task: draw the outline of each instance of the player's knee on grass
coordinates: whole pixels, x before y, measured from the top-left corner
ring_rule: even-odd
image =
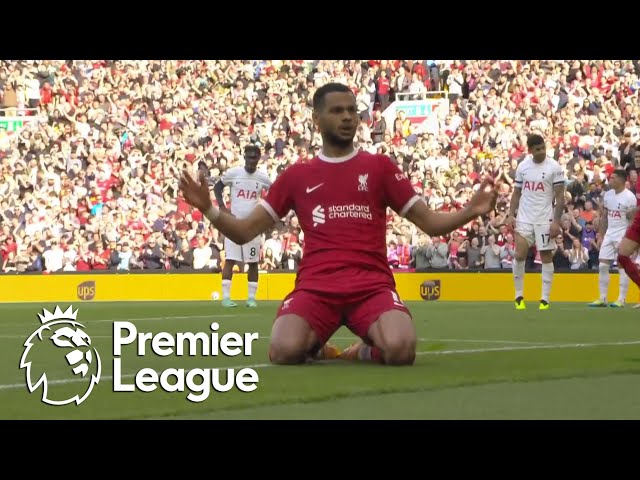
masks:
[[[304,363],[308,355],[318,343],[318,339],[308,323],[301,317],[297,315],[283,315],[276,319],[273,326],[269,350],[269,357],[271,362],[277,364],[297,364]]]
[[[396,310],[392,310],[382,314],[374,324],[369,329],[368,335],[374,345],[380,349],[383,353],[384,363],[388,365],[413,365],[416,355],[416,333],[412,318],[407,313]]]

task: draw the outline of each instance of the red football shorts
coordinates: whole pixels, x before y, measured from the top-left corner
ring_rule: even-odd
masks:
[[[276,316],[291,314],[297,315],[307,320],[322,345],[343,325],[366,342],[370,342],[367,336],[370,327],[383,313],[394,310],[399,310],[411,316],[410,312],[400,299],[396,291],[386,288],[374,291],[355,300],[345,299],[331,299],[326,296],[303,290],[294,290],[283,301]]]
[[[628,228],[625,234],[625,237],[640,244],[640,213],[636,214],[631,225]]]

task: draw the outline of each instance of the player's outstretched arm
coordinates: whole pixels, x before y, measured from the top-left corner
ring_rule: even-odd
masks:
[[[603,211],[602,212],[599,224],[599,231],[602,237],[604,238],[604,234],[605,235],[608,228],[608,209],[604,206],[601,211]]]
[[[429,208],[425,202],[419,201],[414,203],[407,213],[406,218],[427,234],[431,236],[439,236],[447,234],[466,224],[479,216],[486,214],[495,208],[497,197],[497,192],[493,183],[490,179],[485,179],[466,207],[460,211],[452,212],[435,212]]]
[[[248,217],[241,219],[235,217],[213,206],[210,196],[208,182],[202,173],[197,181],[189,172],[185,170],[181,177],[179,187],[187,203],[201,211],[211,223],[229,239],[239,245],[245,244],[274,225],[275,221],[269,212],[260,205],[256,206]]]

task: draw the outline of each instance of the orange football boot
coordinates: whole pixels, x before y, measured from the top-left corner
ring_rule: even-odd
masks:
[[[351,361],[355,361],[360,360],[359,354],[361,349],[366,345],[362,342],[357,342],[352,344],[343,351],[339,356],[340,359]]]
[[[315,360],[331,360],[339,358],[341,354],[341,350],[337,346],[327,342],[323,345],[315,356]]]

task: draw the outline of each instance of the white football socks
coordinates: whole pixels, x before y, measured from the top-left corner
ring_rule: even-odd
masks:
[[[525,261],[519,261],[514,259],[512,265],[512,270],[514,279],[515,293],[515,298],[522,297],[524,296],[524,281],[525,265]]]
[[[542,292],[541,299],[548,303],[550,295],[553,280],[554,272],[554,267],[553,263],[543,263],[541,269],[542,267]]]
[[[630,278],[623,269],[619,269],[619,293],[618,302],[623,304],[626,303],[626,298],[628,291],[630,283]]]
[[[223,300],[229,300],[230,298],[230,292],[232,280],[228,280],[224,279],[223,278],[222,283]]]
[[[608,294],[609,284],[610,278],[609,265],[605,263],[599,263],[599,292],[600,296],[599,298],[601,301],[606,303],[608,300]]]
[[[255,300],[257,290],[258,286],[258,282],[248,282],[248,299],[251,300]]]

